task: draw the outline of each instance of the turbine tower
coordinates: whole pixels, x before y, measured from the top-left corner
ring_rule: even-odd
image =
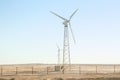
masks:
[[[70,56],[70,52],[69,39],[69,32],[68,28],[69,26],[72,36],[72,37],[74,41],[75,44],[75,38],[71,27],[71,23],[70,22],[73,16],[78,10],[78,9],[74,11],[72,15],[71,15],[69,19],[64,18],[57,14],[51,11],[50,12],[63,20],[65,21],[63,21],[64,29],[64,35],[63,48],[63,72],[69,67],[70,68],[71,61]]]
[[[58,49],[58,65],[60,65],[60,52],[61,50],[59,46],[57,45],[56,45]]]

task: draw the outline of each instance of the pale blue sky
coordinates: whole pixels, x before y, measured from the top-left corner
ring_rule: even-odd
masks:
[[[79,10],[73,18],[71,22],[72,26],[76,39],[76,43],[75,45],[70,36],[71,54],[72,63],[99,64],[116,64],[120,63],[120,9],[120,0],[0,0],[0,64],[11,64],[32,63],[57,63],[57,53],[56,42],[62,49],[63,43],[63,29],[62,20],[58,18],[49,12],[49,11],[53,11],[57,13],[66,18],[68,18],[74,10],[79,9]]]

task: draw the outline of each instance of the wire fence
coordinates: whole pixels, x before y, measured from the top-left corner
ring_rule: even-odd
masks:
[[[12,66],[1,66],[0,69],[0,75],[2,76],[17,75],[42,75],[53,74],[93,74],[91,73],[96,74],[112,74],[110,73],[114,74],[112,73],[116,74],[120,74],[120,65],[84,65],[74,64],[74,65],[72,64],[68,70],[67,67],[64,71],[64,73],[63,72],[62,67],[57,65],[27,65],[23,66],[25,65],[16,66],[10,65]]]

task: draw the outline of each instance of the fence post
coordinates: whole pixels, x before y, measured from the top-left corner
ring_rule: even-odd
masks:
[[[81,74],[81,68],[79,64],[79,74]]]
[[[16,76],[18,73],[18,67],[16,67]]]
[[[1,68],[1,75],[2,77],[3,70],[2,65]]]
[[[34,67],[32,65],[32,74],[34,74]]]
[[[64,70],[62,70],[64,75],[65,73],[65,67],[64,65],[62,69]]]
[[[98,69],[96,64],[96,75],[98,72],[97,68]]]
[[[48,73],[48,66],[47,68],[47,75]]]
[[[115,68],[117,67],[114,65],[114,74],[116,72]]]

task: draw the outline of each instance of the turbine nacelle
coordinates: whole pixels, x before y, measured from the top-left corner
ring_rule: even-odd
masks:
[[[68,25],[70,21],[71,20],[65,20],[63,23],[64,27],[68,27]]]

